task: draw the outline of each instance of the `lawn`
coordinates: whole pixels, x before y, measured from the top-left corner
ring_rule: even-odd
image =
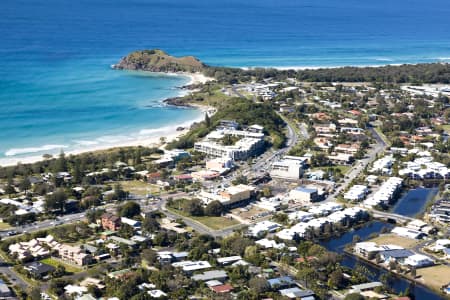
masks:
[[[450,133],[450,124],[448,124],[440,126],[442,127],[442,129],[448,133]]]
[[[438,266],[434,266],[425,268],[421,268],[417,269],[416,274],[422,276],[422,278],[425,283],[426,284],[431,286],[436,289],[440,289],[443,286],[448,284],[449,283],[450,273],[450,267],[449,267],[445,265],[436,265]]]
[[[381,235],[369,241],[375,242],[378,244],[391,244],[400,246],[406,248],[406,249],[411,248],[415,246],[420,243],[420,241],[413,239],[402,237],[392,234],[388,234],[384,235]]]
[[[191,219],[200,223],[214,230],[219,230],[232,226],[240,224],[237,220],[231,219],[224,217],[202,216],[190,216],[180,210],[168,207],[167,209],[172,212],[176,214],[178,214]]]
[[[123,190],[127,191],[133,194],[145,197],[148,194],[152,194],[159,193],[159,187],[156,186],[142,181],[136,180],[132,180],[128,181],[123,181],[117,182],[122,186]]]
[[[201,223],[210,228],[214,230],[219,230],[232,226],[240,224],[237,220],[231,219],[224,217],[217,217],[203,216],[201,217],[189,217],[192,219]]]
[[[11,227],[10,225],[6,223],[0,222],[0,230],[5,230],[10,228]]]
[[[69,264],[67,264],[53,258],[47,258],[42,260],[41,261],[41,262],[52,266],[56,268],[57,266],[61,265],[65,267],[67,273],[77,273],[82,271],[82,269]]]

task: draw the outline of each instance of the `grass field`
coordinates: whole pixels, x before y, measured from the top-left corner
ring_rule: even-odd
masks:
[[[387,234],[385,235],[381,235],[369,241],[375,242],[378,244],[391,244],[400,246],[406,248],[411,248],[415,246],[420,243],[418,240],[402,237],[392,234]]]
[[[136,180],[132,180],[128,181],[123,181],[117,182],[122,186],[123,190],[130,192],[130,193],[145,197],[148,193],[153,194],[159,193],[159,187],[142,181]]]
[[[172,208],[167,207],[169,208],[167,209],[174,213],[178,214],[196,221],[214,230],[219,230],[232,226],[240,224],[237,220],[231,219],[224,217],[199,216],[190,216],[188,215],[182,211]]]
[[[0,222],[0,230],[5,230],[10,228],[11,227],[10,225],[6,223]]]
[[[232,226],[240,224],[237,220],[227,218],[223,217],[215,217],[204,216],[200,217],[189,217],[197,221],[214,230],[218,230],[226,228]]]
[[[443,286],[448,284],[449,283],[450,275],[450,267],[449,267],[445,265],[436,265],[438,266],[434,266],[425,268],[421,268],[417,269],[416,274],[422,276],[423,281],[428,285],[432,286],[434,288],[439,289]]]
[[[52,266],[55,267],[59,266],[60,265],[64,266],[66,270],[66,272],[71,273],[77,273],[81,271],[82,271],[82,269],[65,263],[59,261],[53,258],[48,258],[41,260],[41,262]]]
[[[450,133],[450,124],[445,124],[447,125],[443,125],[440,127],[444,128],[442,129],[448,133]]]

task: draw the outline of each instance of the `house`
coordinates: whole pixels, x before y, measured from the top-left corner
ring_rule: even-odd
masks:
[[[187,273],[191,273],[199,270],[212,268],[208,261],[181,261],[183,262],[178,262],[172,263],[172,266],[182,268],[183,271]]]
[[[405,259],[415,254],[411,251],[406,249],[395,249],[393,250],[388,250],[380,252],[380,255],[381,259],[388,263],[389,262],[394,261],[400,263],[404,263]]]
[[[301,290],[301,289],[297,287],[293,287],[293,288],[279,290],[280,294],[291,299],[310,300],[314,300],[314,292],[310,290]]]
[[[107,276],[110,278],[114,279],[118,279],[125,278],[133,274],[133,271],[130,269],[123,269],[121,270],[120,270],[108,273]]]
[[[382,250],[376,243],[372,242],[360,242],[355,244],[354,248],[354,252],[364,257],[366,257],[370,259],[376,257],[374,256]]]
[[[115,236],[112,236],[107,239],[110,240],[118,244],[121,244],[126,245],[131,248],[133,248],[137,246],[137,243],[134,241],[127,239]]]
[[[216,293],[220,294],[227,293],[231,292],[233,290],[233,286],[229,284],[225,284],[221,285],[211,286],[210,289]]]
[[[110,213],[104,213],[101,217],[101,224],[103,229],[108,230],[115,231],[119,230],[121,223],[121,218]]]
[[[249,232],[252,236],[257,237],[261,235],[266,232],[270,232],[268,233],[275,232],[279,227],[280,229],[281,225],[277,223],[270,221],[265,220],[267,221],[262,221],[257,223],[251,227],[249,228]]]
[[[141,227],[141,222],[139,221],[134,220],[129,218],[123,217],[121,217],[120,222],[121,224],[125,224],[129,225],[134,228],[137,229]]]
[[[271,289],[276,290],[283,289],[291,287],[295,285],[295,281],[289,276],[284,276],[282,277],[281,277],[269,279],[267,281]]]
[[[166,293],[160,290],[154,289],[156,290],[151,290],[146,292],[153,298],[155,298],[166,297],[167,295]]]
[[[205,281],[216,280],[223,281],[227,279],[228,277],[227,273],[225,271],[221,270],[210,270],[212,271],[207,271],[201,274],[197,274],[191,277],[194,281]]]
[[[222,257],[217,259],[217,262],[221,265],[226,266],[224,265],[229,265],[237,261],[242,260],[242,257],[240,256],[232,256],[228,257]]]
[[[358,293],[375,289],[377,287],[381,287],[384,285],[380,282],[370,282],[368,283],[360,284],[351,286],[350,294],[351,293]]]
[[[48,275],[55,271],[55,267],[52,266],[44,263],[38,262],[32,262],[24,265],[24,269],[33,277],[37,279],[43,278]]]
[[[87,287],[83,287],[76,285],[69,284],[64,287],[65,293],[66,295],[71,296],[76,296],[80,297],[85,293],[87,293]]]
[[[283,243],[278,243],[274,240],[270,240],[266,238],[260,240],[257,240],[255,243],[262,247],[266,249],[272,248],[279,249],[285,248],[287,246]]]
[[[97,300],[97,298],[96,298],[90,294],[85,294],[80,297],[76,298],[76,300]]]
[[[391,232],[403,237],[405,237],[413,239],[418,239],[422,238],[425,234],[422,232],[408,228],[404,227],[395,227]]]
[[[409,266],[412,267],[418,268],[423,267],[430,266],[434,264],[434,261],[430,258],[427,256],[420,254],[414,254],[405,259],[404,264]]]

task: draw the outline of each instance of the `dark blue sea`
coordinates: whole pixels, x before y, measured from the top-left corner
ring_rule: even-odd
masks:
[[[179,0],[0,0],[0,163],[50,153],[131,142],[167,132],[173,127],[202,116],[200,111],[165,107],[160,104],[162,99],[180,94],[176,87],[188,83],[188,78],[115,71],[109,67],[132,50],[148,48],[161,48],[175,55],[194,55],[209,64],[215,65],[247,67],[252,66],[303,67],[355,65],[374,65],[450,61],[450,6],[447,0],[381,0],[377,1],[335,0],[246,0],[199,0],[195,1]]]

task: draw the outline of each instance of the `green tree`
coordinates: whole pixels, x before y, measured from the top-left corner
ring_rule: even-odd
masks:
[[[207,112],[205,112],[205,124],[207,128],[211,127],[211,121],[209,116]]]
[[[206,207],[204,211],[206,215],[211,216],[221,216],[224,211],[224,208],[221,202],[216,200],[215,201],[211,201]]]
[[[364,296],[363,296],[358,293],[353,293],[346,295],[347,296],[343,299],[346,300],[363,300],[365,299]]]
[[[62,213],[64,212],[65,205],[67,200],[67,196],[64,190],[62,189],[57,189],[56,191],[51,194],[47,195],[45,201],[44,205],[47,212],[55,211],[57,210]]]
[[[20,190],[25,192],[26,193],[31,187],[31,183],[28,177],[24,177],[20,182],[19,184],[19,188]]]
[[[28,298],[31,300],[41,300],[41,294],[40,296],[41,290],[37,287],[32,287],[28,292]]]
[[[183,211],[184,211],[190,215],[195,216],[202,216],[204,213],[202,202],[200,199],[193,199],[191,200],[186,200],[183,205]]]
[[[342,271],[339,269],[338,269],[334,271],[329,275],[328,284],[328,286],[331,288],[339,288],[342,286],[344,279]]]
[[[127,198],[128,195],[127,192],[125,192],[120,184],[116,184],[115,186],[114,184],[114,195],[115,199],[119,200],[123,200]]]
[[[11,197],[11,195],[16,193],[14,186],[12,184],[8,183],[5,188],[5,193],[9,196],[7,197]]]
[[[124,217],[131,218],[140,214],[141,210],[140,205],[137,203],[133,201],[129,201],[122,205],[123,206],[118,207],[117,211],[119,215],[119,216]]]
[[[259,294],[267,292],[269,289],[269,285],[266,279],[264,278],[256,277],[252,277],[249,281],[248,285],[251,290],[254,291]]]
[[[149,233],[154,232],[160,229],[160,225],[159,223],[154,216],[146,216],[143,221],[142,224],[142,230]]]

